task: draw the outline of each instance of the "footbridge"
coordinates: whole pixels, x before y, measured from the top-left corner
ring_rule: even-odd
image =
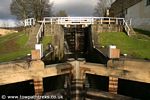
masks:
[[[42,34],[44,29],[44,25],[47,23],[54,24],[63,25],[65,27],[70,27],[72,25],[82,25],[82,27],[86,27],[90,25],[95,25],[93,24],[101,25],[105,24],[110,25],[122,25],[128,36],[130,36],[132,33],[131,23],[131,19],[127,20],[125,20],[125,18],[108,17],[44,17],[42,21],[38,21],[40,24],[41,22],[41,26],[37,34],[37,43],[39,42],[39,38],[43,37],[42,36]],[[25,19],[24,24],[25,28],[27,26],[30,26],[35,25],[35,21],[36,21],[34,18],[28,18],[30,19]]]

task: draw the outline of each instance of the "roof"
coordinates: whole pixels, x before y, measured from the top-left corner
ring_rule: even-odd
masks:
[[[141,1],[143,0],[117,0],[111,5],[111,9],[109,10],[113,11],[114,15],[116,15],[121,12],[130,7],[140,2]]]

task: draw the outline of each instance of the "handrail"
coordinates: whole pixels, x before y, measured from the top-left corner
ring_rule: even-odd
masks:
[[[39,41],[42,36],[43,30],[44,32],[44,27],[45,21],[44,20],[46,19],[44,19],[38,31],[37,36],[36,34],[37,43],[39,43]]]
[[[132,22],[132,18],[126,20],[127,24],[131,26]]]
[[[99,20],[101,25],[102,24],[104,23],[102,22],[107,22],[107,20],[110,25],[111,22],[115,22],[117,24],[124,25],[125,31],[126,31],[128,36],[130,35],[130,27],[128,25],[127,20],[126,22],[124,18],[108,17],[44,17],[42,21],[38,21],[42,23],[40,27],[36,36],[37,42],[38,44],[39,42],[39,41],[42,36],[43,30],[44,32],[44,27],[45,23],[49,23],[53,24],[53,23],[65,25],[68,24],[74,24],[72,25],[81,24],[85,24],[87,25],[94,24],[94,22]],[[26,19],[25,22],[29,22],[30,23],[26,23],[31,25],[35,24],[34,20],[35,22],[34,18],[28,18],[30,19]],[[131,25],[131,21],[130,19],[130,23]],[[115,21],[110,21],[113,20]]]
[[[37,21],[33,18],[27,18],[29,19],[25,19],[24,22],[24,27],[29,26],[35,25],[35,21]]]
[[[120,18],[110,17],[44,17],[45,24],[46,23],[52,23],[50,24],[54,23],[59,24],[64,24],[62,25],[67,24],[94,24],[94,21],[100,20],[102,22],[99,24],[103,24],[103,20],[108,20],[109,25],[111,22],[111,20],[116,20],[116,24],[118,24],[118,20],[122,20],[121,21],[123,25],[123,22],[124,18]]]
[[[125,20],[123,20],[125,31],[126,31],[128,36],[130,35],[130,28]]]

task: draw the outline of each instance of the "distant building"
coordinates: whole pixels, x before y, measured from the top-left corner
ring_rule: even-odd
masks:
[[[116,0],[111,6],[110,11],[110,15],[114,17],[124,17],[126,19],[130,19],[131,17],[132,21],[132,24],[133,28],[143,29],[144,30],[149,30],[150,32],[150,0]]]

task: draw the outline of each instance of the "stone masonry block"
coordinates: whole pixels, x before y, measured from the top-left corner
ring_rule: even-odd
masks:
[[[31,55],[32,59],[33,60],[39,60],[40,58],[40,50],[33,50],[31,51],[32,57]]]
[[[109,58],[120,58],[120,49],[110,49],[110,53],[109,51],[110,55],[109,53]]]

